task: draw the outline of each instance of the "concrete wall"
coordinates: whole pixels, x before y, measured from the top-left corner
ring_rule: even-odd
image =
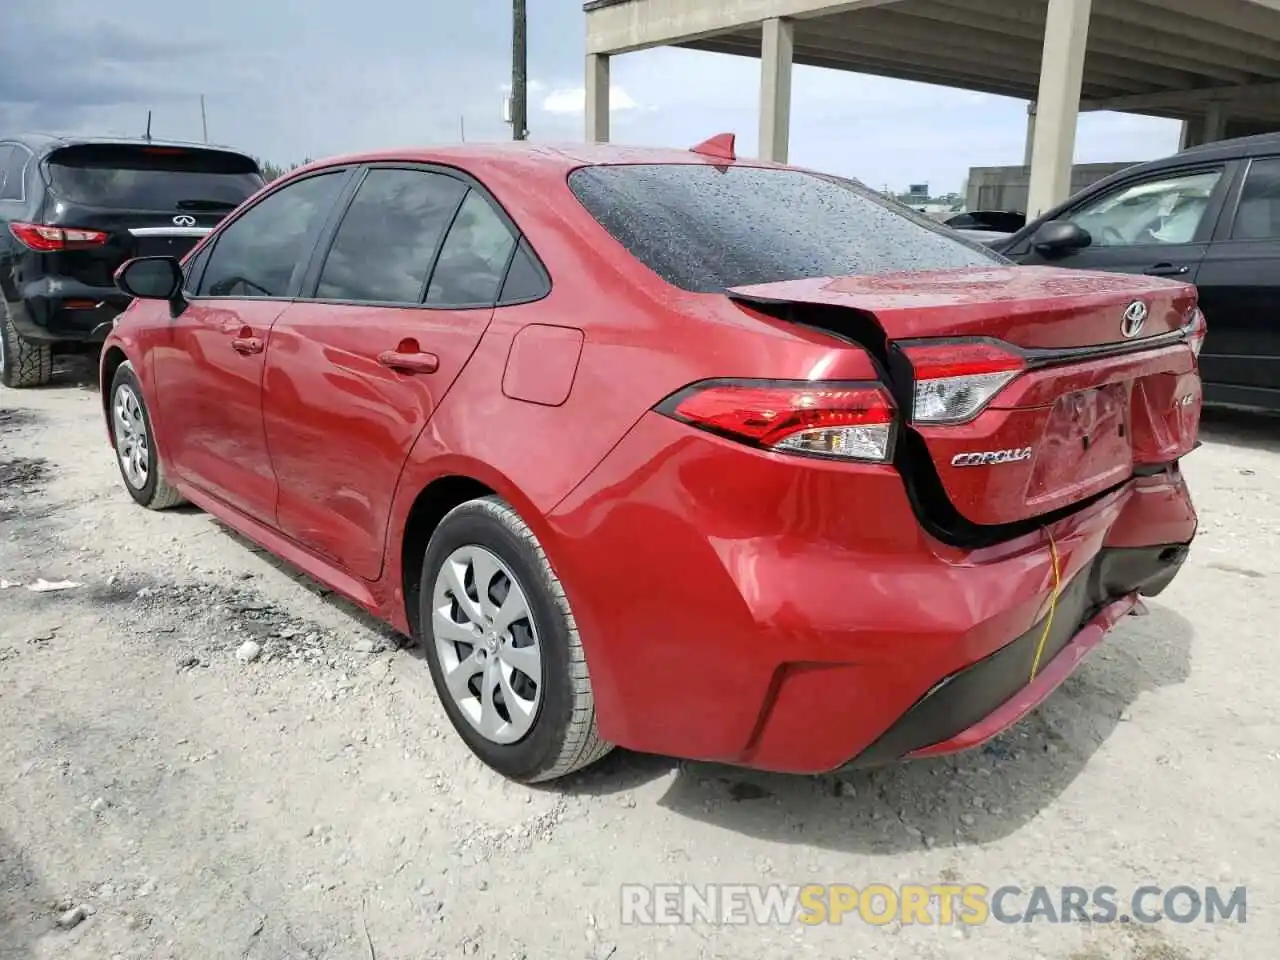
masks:
[[[1026,166],[972,167],[969,172],[966,204],[969,210],[1009,210],[1026,212],[1030,178],[1030,168]],[[1106,163],[1102,164],[1076,164],[1071,169],[1071,195],[1075,194],[1090,185],[1133,164],[1127,163]]]

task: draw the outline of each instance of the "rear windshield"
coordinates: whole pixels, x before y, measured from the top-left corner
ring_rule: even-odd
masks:
[[[1008,263],[1003,257],[848,180],[792,170],[699,164],[638,164],[582,167],[570,174],[568,185],[595,219],[642,262],[672,285],[694,292],[719,292],[734,286],[827,276],[864,275],[962,268]]]
[[[182,148],[95,144],[64,148],[52,154],[47,163],[51,189],[64,200],[92,206],[151,211],[183,210],[213,212],[231,211],[264,184],[254,160],[233,152]]]

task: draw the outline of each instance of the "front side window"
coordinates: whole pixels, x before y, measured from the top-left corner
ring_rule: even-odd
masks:
[[[792,170],[703,164],[639,164],[581,167],[569,175],[569,187],[594,218],[635,257],[669,283],[689,291],[708,293],[743,285],[828,276],[866,275],[1007,265],[1005,258],[848,180]]]
[[[345,172],[330,172],[309,177],[290,184],[264,198],[226,227],[217,237],[199,286],[199,296],[250,298],[288,296],[297,272],[304,270],[318,233],[345,181]]]
[[[376,169],[369,171],[344,216],[322,270],[316,293],[317,298],[413,304],[421,303],[427,277],[438,247],[468,187],[457,179],[445,175],[416,170]]]
[[[1280,158],[1267,158],[1253,161],[1245,182],[1232,230],[1231,239],[1244,240],[1280,240]]]
[[[493,305],[497,299],[517,240],[486,198],[473,188],[467,195],[444,242],[436,267],[432,274],[426,302],[436,306],[468,306]]]
[[[1182,244],[1194,242],[1214,191],[1222,175],[1221,169],[1163,177],[1126,186],[1078,208],[1063,218],[1078,225],[1089,233],[1093,247],[1110,247],[1155,244]]]

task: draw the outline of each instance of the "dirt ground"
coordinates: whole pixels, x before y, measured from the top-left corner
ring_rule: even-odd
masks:
[[[1280,730],[1275,705],[1280,682],[1280,421],[1209,416],[1203,446],[1185,462],[1204,524],[1186,569],[1144,618],[1128,617],[1076,677],[1019,727],[973,754],[834,779],[774,776],[619,752],[569,781],[533,790],[507,784],[474,761],[447,724],[420,656],[386,631],[192,509],[157,515],[135,507],[121,486],[103,431],[95,384],[84,369],[68,367],[49,390],[0,392],[0,956],[4,960],[221,960],[389,960],[464,957],[540,960],[751,958],[957,958],[968,960],[1260,960],[1280,947]],[[622,883],[933,883],[940,882],[1133,888],[1143,884],[1248,887],[1245,924],[990,924],[969,928],[847,922],[841,926],[635,926],[621,924]],[[80,585],[46,593],[26,588],[41,579]],[[251,639],[262,653],[249,663],[235,655]]]

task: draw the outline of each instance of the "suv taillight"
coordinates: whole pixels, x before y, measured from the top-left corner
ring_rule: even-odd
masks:
[[[958,424],[972,419],[1011,381],[1027,368],[1022,356],[1008,348],[987,341],[953,342],[902,344],[900,349],[912,365],[914,385],[912,417],[915,422],[938,424]]]
[[[698,428],[755,447],[776,452],[863,462],[887,462],[892,457],[896,410],[888,392],[879,383],[751,380],[714,380],[694,384],[674,394],[656,408],[661,413]]]
[[[9,228],[14,237],[25,246],[37,252],[54,252],[71,249],[104,245],[107,241],[109,236],[107,232],[94,230],[50,226],[21,222],[11,222]]]

